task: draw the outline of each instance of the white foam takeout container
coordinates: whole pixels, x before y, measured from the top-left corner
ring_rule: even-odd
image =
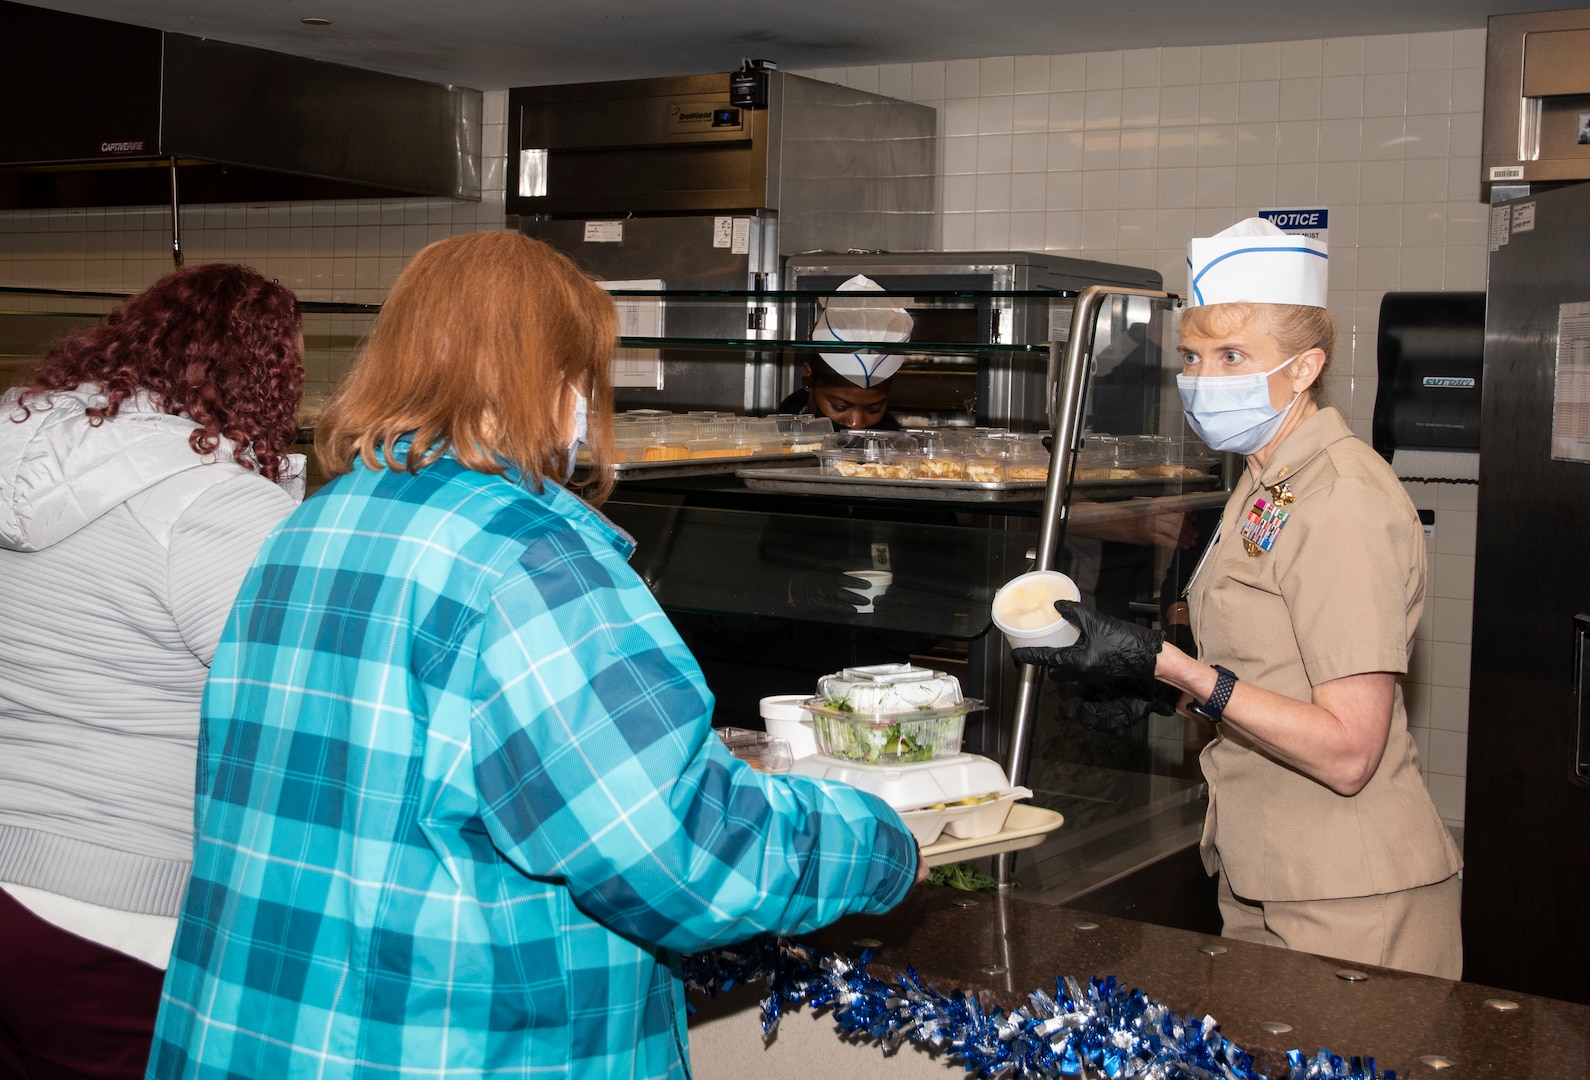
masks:
[[[900,816],[921,846],[931,845],[945,834],[958,839],[970,839],[994,835],[1002,830],[1013,806],[1017,800],[1031,797],[1033,793],[1027,788],[1015,788],[1000,795],[997,799],[970,805],[949,805],[942,809],[926,809],[902,812]]]
[[[790,773],[843,782],[878,796],[898,811],[920,845],[932,844],[944,832],[962,839],[999,833],[1015,801],[1031,797],[1029,788],[1012,788],[1000,764],[988,758],[963,752],[949,757],[893,766],[867,766],[821,754],[794,761]],[[965,806],[955,805],[961,799],[998,793],[999,799]]]
[[[1074,582],[1066,575],[1057,571],[1047,570],[1028,572],[1013,578],[998,590],[992,603],[992,619],[1013,647],[1064,647],[1075,643],[1080,638],[1080,631],[1055,612],[1051,621],[1039,627],[1018,627],[1006,621],[1006,608],[1016,596],[1026,591],[1040,590],[1059,599],[1080,600],[1080,592]]]

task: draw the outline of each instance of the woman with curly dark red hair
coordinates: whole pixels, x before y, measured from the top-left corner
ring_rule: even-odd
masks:
[[[142,1077],[162,979],[192,858],[194,771],[201,699],[209,664],[240,581],[266,535],[294,506],[282,488],[303,380],[301,322],[293,293],[244,267],[216,264],[179,270],[50,351],[27,385],[0,397],[0,1075]]]

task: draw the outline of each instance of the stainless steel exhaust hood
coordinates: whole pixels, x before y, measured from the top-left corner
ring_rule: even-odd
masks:
[[[0,210],[170,203],[174,168],[183,203],[386,196],[480,197],[480,92],[183,35],[0,1],[0,92],[7,136],[0,144]]]

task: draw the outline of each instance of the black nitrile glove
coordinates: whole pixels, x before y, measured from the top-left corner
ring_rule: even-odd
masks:
[[[1132,681],[1144,686],[1154,678],[1156,658],[1164,642],[1164,633],[1098,613],[1076,601],[1058,600],[1054,606],[1064,619],[1079,629],[1081,636],[1077,643],[1063,648],[1041,647],[1018,648],[1011,652],[1017,663],[1046,666],[1054,678],[1084,682]]]
[[[1085,729],[1116,735],[1126,735],[1133,725],[1145,719],[1150,713],[1173,714],[1178,695],[1174,688],[1156,681],[1149,685],[1113,682],[1079,684],[1069,702],[1067,712],[1069,717]]]
[[[824,570],[809,570],[794,575],[789,579],[788,594],[792,608],[805,613],[823,613],[841,615],[855,615],[857,606],[865,603],[864,597],[859,593],[848,589],[865,588],[864,583],[842,573]]]

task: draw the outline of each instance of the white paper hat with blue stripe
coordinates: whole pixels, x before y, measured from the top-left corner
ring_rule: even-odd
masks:
[[[847,344],[861,342],[903,342],[908,340],[914,325],[913,316],[895,300],[884,297],[833,296],[821,303],[811,337],[813,341],[832,341]],[[849,353],[821,352],[820,356],[830,367],[853,383],[864,388],[876,386],[894,375],[903,364],[903,355],[863,350]],[[836,293],[883,293],[883,287],[864,275],[855,275],[839,285]]]
[[[1328,281],[1328,257],[1325,243],[1304,236],[1285,233],[1268,221],[1253,216],[1211,237],[1192,239],[1188,246],[1189,281],[1186,301],[1189,307],[1239,302],[1327,307]]]

